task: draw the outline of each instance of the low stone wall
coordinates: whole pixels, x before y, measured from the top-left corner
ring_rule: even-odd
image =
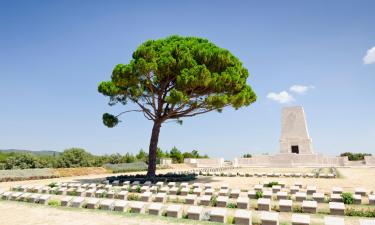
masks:
[[[192,165],[199,168],[206,168],[219,167],[223,167],[224,165],[224,159],[222,158],[210,158],[194,159],[190,159],[190,158],[184,160],[184,163]]]
[[[365,156],[364,161],[365,159],[365,164],[368,166],[375,166],[375,156]]]
[[[346,157],[336,157],[326,156],[319,154],[277,154],[275,155],[257,155],[250,158],[241,158],[234,160],[238,163],[235,164],[240,167],[266,166],[293,167],[320,166],[345,166],[347,159]]]

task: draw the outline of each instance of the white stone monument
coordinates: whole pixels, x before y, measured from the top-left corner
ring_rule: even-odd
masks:
[[[289,107],[283,108],[282,113],[282,126],[280,142],[280,153],[285,153],[306,154],[314,154],[311,137],[310,139],[309,135],[305,115],[303,107],[299,106]]]

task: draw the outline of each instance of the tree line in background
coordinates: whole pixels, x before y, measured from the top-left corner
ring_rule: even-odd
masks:
[[[370,156],[373,154],[365,153],[358,153],[346,152],[344,153],[343,153],[339,156],[347,156],[349,161],[357,161],[364,160],[365,155],[366,156]]]
[[[80,148],[72,148],[63,151],[61,154],[51,155],[39,155],[28,153],[22,153],[12,152],[8,153],[0,152],[0,169],[21,169],[44,168],[63,168],[86,167],[100,167],[106,164],[114,164],[138,162],[140,161],[148,163],[148,154],[142,149],[136,154],[127,153],[123,155],[118,153],[107,155],[94,155]],[[164,151],[158,147],[157,152],[157,161],[159,162],[161,158],[171,158],[174,163],[183,163],[185,158],[208,158],[208,155],[200,155],[198,151],[194,150],[190,152],[182,152],[175,147],[174,147],[169,151]]]

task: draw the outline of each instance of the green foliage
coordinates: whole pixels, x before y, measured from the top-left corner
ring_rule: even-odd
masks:
[[[217,205],[217,196],[216,195],[212,195],[210,202],[210,205],[214,207]]]
[[[141,193],[141,186],[139,185],[137,185],[136,190],[137,193]]]
[[[375,209],[370,207],[365,209],[347,208],[345,210],[345,216],[349,216],[366,217],[375,217]]]
[[[143,162],[133,162],[135,163],[130,163],[112,164],[105,164],[104,167],[108,169],[112,170],[113,173],[117,173],[132,172],[145,171],[147,168],[147,164]]]
[[[228,203],[227,206],[227,208],[236,208],[237,207],[236,203]]]
[[[292,210],[292,212],[297,213],[303,213],[302,206],[300,205],[293,205]]]
[[[58,177],[54,172],[52,169],[44,168],[42,169],[25,169],[19,170],[21,169],[7,170],[0,170],[0,182],[13,181],[31,180],[40,179],[54,178]]]
[[[183,163],[184,158],[182,153],[175,147],[173,147],[170,152],[170,157],[171,157],[173,162],[176,163]]]
[[[276,185],[280,185],[278,184],[280,183],[274,181],[270,182],[267,184],[266,183],[266,187],[272,187]]]
[[[37,168],[41,168],[41,165],[37,158],[34,155],[26,153],[21,153],[7,158],[5,162],[5,169],[26,169]]]
[[[48,203],[49,206],[59,206],[60,205],[60,201],[58,200],[51,199],[53,200],[49,200]]]
[[[49,184],[47,185],[51,188],[56,187],[58,187],[57,183],[56,182],[52,182]]]
[[[252,155],[248,153],[249,154],[245,154],[244,153],[243,158],[252,158]]]
[[[228,216],[227,219],[227,224],[234,224],[235,222],[234,217],[232,216]]]
[[[133,193],[129,193],[127,197],[127,200],[132,201],[138,201],[140,198],[138,194]]]
[[[255,199],[263,198],[263,192],[261,191],[256,191],[255,197],[257,198]]]
[[[154,124],[149,152],[151,158],[149,175],[155,175],[155,166],[156,159],[155,155],[161,124],[168,120],[175,120],[181,124],[184,117],[190,117],[216,110],[220,113],[224,107],[231,106],[236,109],[247,106],[256,101],[256,95],[247,83],[248,71],[239,60],[227,50],[219,47],[205,39],[194,37],[181,37],[176,35],[162,39],[146,41],[135,50],[129,63],[116,65],[112,72],[111,80],[102,82],[98,85],[98,91],[109,98],[109,105],[121,104],[126,105],[129,101],[139,108],[136,110],[127,110],[116,116],[107,113],[103,114],[103,123],[109,127],[115,127],[119,122],[118,117],[122,114],[135,111],[140,112],[148,119],[154,121]],[[174,156],[176,162],[181,162],[181,152],[175,151]]]
[[[364,160],[365,155],[366,156],[370,156],[373,154],[365,153],[358,153],[346,152],[344,153],[343,153],[339,156],[347,156],[349,161],[355,161]]]
[[[84,167],[88,167],[92,165],[93,157],[90,153],[86,152],[84,149],[76,148],[72,148],[63,151],[58,160],[58,167],[69,168]]]
[[[344,193],[342,193],[341,196],[342,200],[344,203],[345,204],[353,204],[354,202],[354,198],[352,193],[346,192]]]

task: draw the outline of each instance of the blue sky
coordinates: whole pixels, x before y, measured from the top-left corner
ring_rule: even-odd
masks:
[[[148,149],[152,124],[139,114],[130,114],[122,118],[123,123],[112,129],[106,128],[101,121],[102,112],[121,112],[121,107],[108,107],[106,98],[97,93],[97,85],[100,81],[109,79],[113,67],[119,63],[127,63],[137,46],[148,39],[157,39],[173,34],[204,37],[237,55],[251,73],[248,82],[259,96],[257,102],[249,107],[238,110],[227,109],[222,113],[211,113],[185,120],[182,126],[172,123],[164,124],[161,131],[159,146],[166,150],[175,146],[185,151],[197,149],[211,156],[222,156],[229,159],[246,153],[260,154],[277,152],[280,133],[281,107],[301,104],[305,109],[310,133],[316,152],[334,155],[346,151],[375,153],[375,62],[375,26],[375,1],[170,1],[4,1],[0,2],[0,148],[14,148],[38,150],[62,150],[73,146],[85,148],[95,154],[135,152],[141,148]]]

